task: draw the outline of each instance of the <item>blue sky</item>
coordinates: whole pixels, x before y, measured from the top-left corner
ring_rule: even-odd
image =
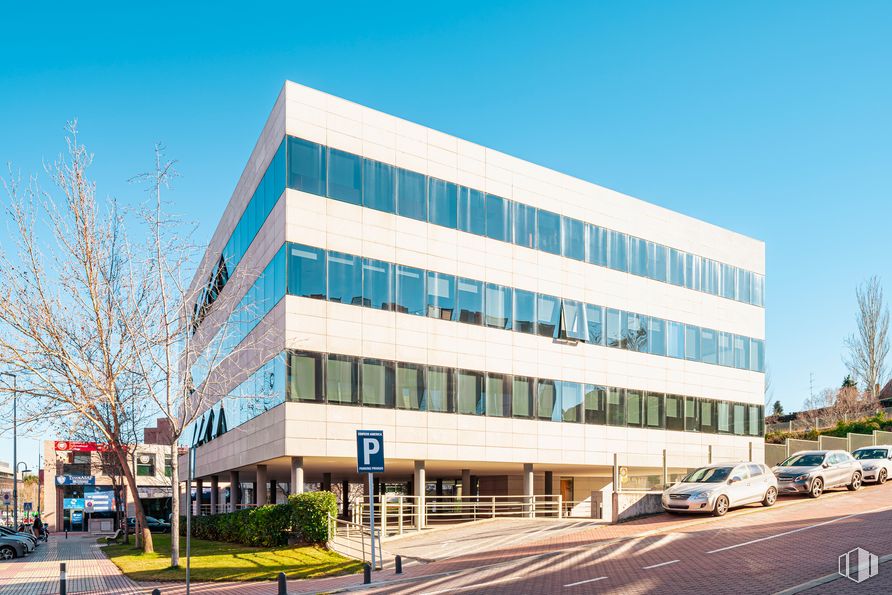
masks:
[[[101,192],[129,202],[142,196],[126,179],[149,168],[153,143],[163,141],[182,173],[171,196],[185,216],[200,222],[199,233],[209,239],[284,79],[291,79],[764,240],[767,245],[767,341],[774,393],[789,411],[801,407],[813,372],[815,389],[838,384],[844,375],[843,338],[854,330],[854,287],[873,273],[892,281],[886,243],[892,209],[890,200],[892,64],[892,5],[887,2],[518,2],[338,3],[330,9],[323,4],[154,3],[131,8],[121,3],[83,5],[73,12],[18,3],[5,9],[0,80],[0,158],[29,173],[62,150],[65,120],[78,117],[83,139],[96,155],[93,173]],[[0,459],[12,459],[9,436],[0,438]],[[20,443],[31,465],[36,442]]]

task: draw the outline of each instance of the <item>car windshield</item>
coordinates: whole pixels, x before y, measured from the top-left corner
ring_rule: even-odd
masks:
[[[888,450],[880,448],[870,448],[866,449],[856,450],[853,454],[854,458],[859,460],[880,459],[885,459],[888,455]]]
[[[786,467],[793,466],[812,467],[821,465],[824,460],[824,454],[805,454],[801,455],[795,455],[789,458],[779,466]]]
[[[732,470],[732,467],[709,467],[696,470],[686,476],[682,481],[685,483],[718,483],[726,481]]]

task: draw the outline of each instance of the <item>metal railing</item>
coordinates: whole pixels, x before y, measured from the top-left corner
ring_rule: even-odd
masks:
[[[328,547],[342,555],[367,562],[371,562],[371,535],[369,527],[356,522],[340,519],[328,514]],[[375,528],[376,549],[379,554],[376,558],[376,566],[379,570],[382,566],[381,545],[382,529]]]

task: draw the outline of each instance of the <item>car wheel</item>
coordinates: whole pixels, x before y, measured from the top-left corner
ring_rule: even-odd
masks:
[[[773,487],[769,487],[762,502],[763,506],[769,507],[775,504],[778,494],[777,489]]]
[[[2,546],[0,549],[0,560],[11,560],[16,558],[16,551],[10,546]]]
[[[713,512],[714,516],[720,517],[725,515],[729,509],[729,501],[727,496],[721,495],[717,500]]]
[[[811,489],[809,492],[809,496],[813,498],[818,498],[823,493],[824,489],[824,484],[822,478],[814,478]]]
[[[877,481],[877,483],[880,485],[884,484],[887,480],[887,476],[888,474],[886,468],[881,468],[878,474]]]
[[[850,491],[855,491],[859,490],[862,486],[862,474],[856,471],[853,475],[851,482],[847,487]]]

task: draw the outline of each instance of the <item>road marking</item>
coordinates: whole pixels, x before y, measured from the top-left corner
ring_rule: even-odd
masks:
[[[848,515],[812,525],[761,538],[721,548],[707,552],[707,554],[712,554],[721,552],[756,543],[774,539],[807,530],[823,526],[858,516],[888,510],[889,507],[880,508]]]
[[[644,567],[642,568],[645,569],[651,569],[660,567],[676,563],[680,561],[681,560],[671,560],[673,561],[669,561],[652,565]]]
[[[565,588],[567,588],[579,585],[595,582],[607,579],[607,576],[602,576],[596,578],[585,580],[564,585]]]

